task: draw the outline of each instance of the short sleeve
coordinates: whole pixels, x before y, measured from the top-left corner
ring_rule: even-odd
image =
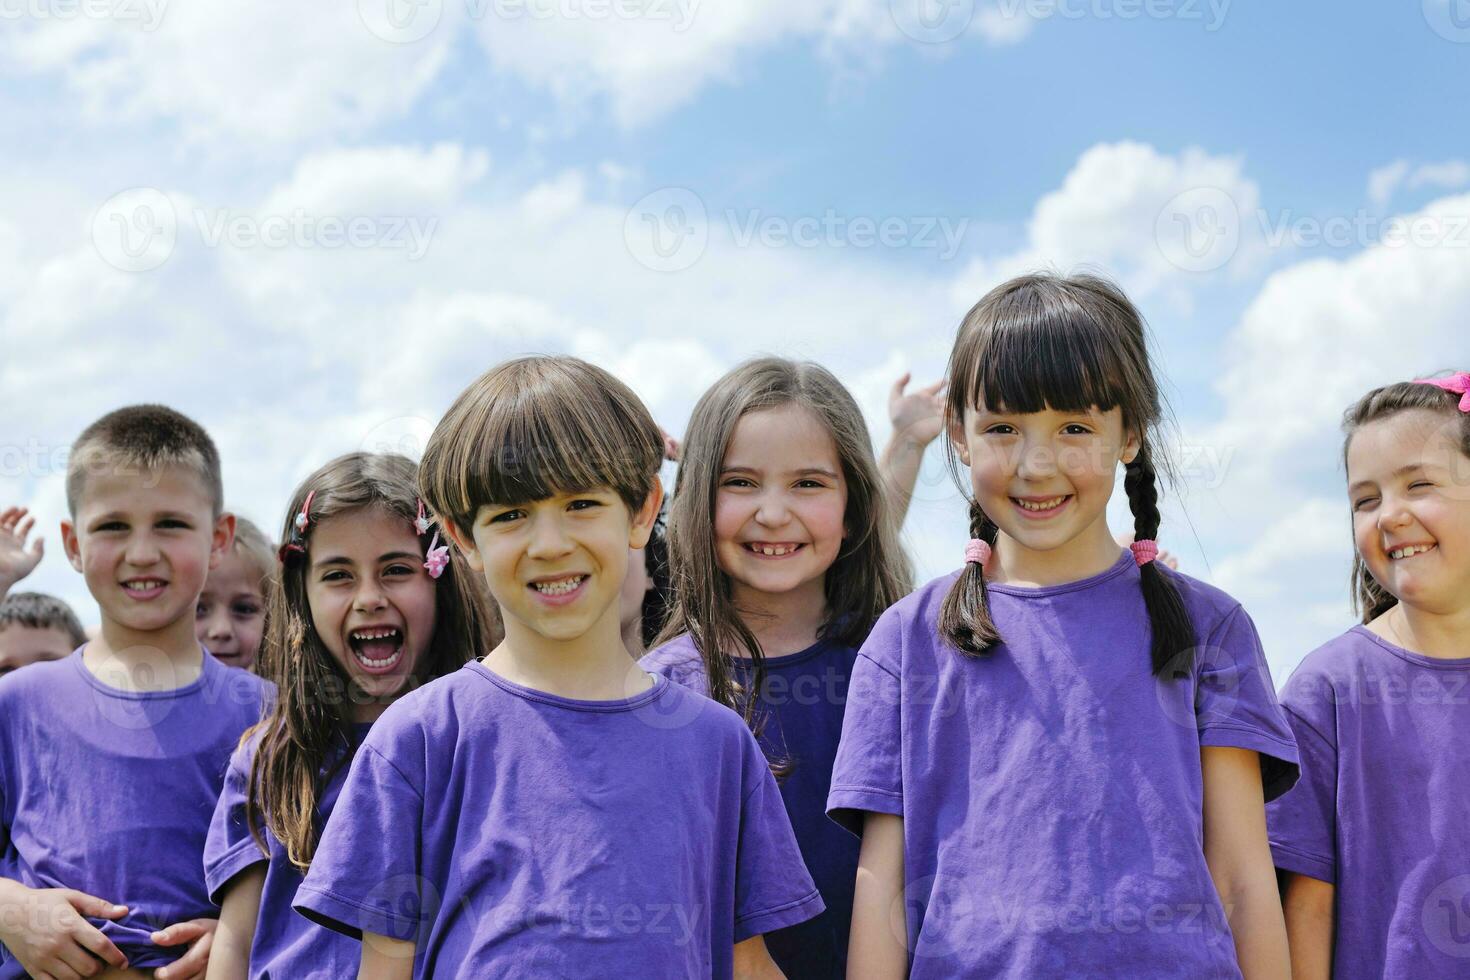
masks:
[[[364,931],[406,941],[417,941],[433,916],[432,898],[427,898],[418,860],[421,850],[420,831],[424,818],[422,750],[413,751],[409,732],[380,740],[376,726],[356,755],[328,820],[305,880],[297,892],[292,907],[315,923],[359,940]]]
[[[1302,778],[1291,790],[1269,804],[1267,810],[1269,841],[1275,865],[1282,870],[1306,875],[1330,883],[1336,883],[1336,831],[1337,749],[1335,743],[1312,722],[1295,711],[1289,700],[1285,710],[1296,736],[1300,757]],[[1285,693],[1290,697],[1290,685]]]
[[[1275,695],[1271,677],[1256,629],[1246,612],[1237,606],[1223,619],[1197,651],[1196,667],[1197,679],[1195,710],[1201,746],[1228,746],[1256,751],[1260,756],[1265,798],[1268,802],[1282,795],[1298,780],[1299,760],[1295,738]]]
[[[743,731],[745,739],[742,786],[743,798],[736,869],[734,943],[807,921],[823,912],[825,905],[803,861],[786,809],[771,771],[753,736]]]
[[[861,836],[865,811],[897,815],[903,814],[901,735],[901,684],[898,674],[901,661],[902,620],[897,610],[891,609],[881,616],[860,650],[851,677],[839,746],[836,754],[826,810],[832,819],[849,831]]]
[[[250,832],[246,817],[246,806],[249,774],[258,740],[254,738],[241,745],[232,756],[210,825],[204,851],[204,874],[210,900],[216,905],[221,905],[228,885],[241,872],[258,863],[267,862],[268,858]]]

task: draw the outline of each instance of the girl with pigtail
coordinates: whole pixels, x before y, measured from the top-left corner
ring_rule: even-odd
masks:
[[[461,555],[451,554],[437,521],[426,512],[417,488],[417,466],[408,458],[392,454],[349,453],[326,464],[299,485],[289,504],[257,671],[276,685],[277,698],[264,720],[246,733],[231,762],[206,844],[205,875],[211,898],[222,907],[209,965],[208,979],[356,976],[361,943],[312,923],[291,908],[356,752],[374,721],[402,695],[488,652],[486,612]]]
[[[1297,751],[1250,619],[1233,598],[1158,562],[1160,435],[1165,415],[1141,316],[1115,285],[1094,276],[1032,275],[992,289],[964,318],[949,362],[945,424],[954,472],[971,511],[964,569],[935,580],[892,606],[876,624],[857,657],[828,802],[831,817],[862,837],[849,958],[854,977],[1063,976],[1286,978],[1289,968],[1285,929],[1266,837],[1265,804],[1297,779]],[[1136,539],[1123,551],[1108,528],[1105,511],[1121,465]]]

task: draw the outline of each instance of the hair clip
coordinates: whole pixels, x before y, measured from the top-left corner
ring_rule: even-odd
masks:
[[[1132,553],[1136,563],[1140,567],[1156,560],[1159,551],[1156,541],[1150,540],[1138,540],[1130,544],[1129,548]]]
[[[424,503],[421,498],[417,498],[417,516],[413,523],[416,530],[419,535],[427,534],[432,524],[432,519],[427,516]]]
[[[979,564],[982,568],[982,572],[989,562],[992,552],[991,546],[982,539],[974,538],[968,541],[965,551],[965,560],[967,564],[972,563]]]
[[[293,555],[304,555],[306,550],[305,545],[305,533],[309,524],[310,516],[310,507],[316,490],[308,491],[301,511],[297,514],[293,521],[290,539],[282,545],[278,552],[279,560],[284,564]]]
[[[1453,394],[1461,395],[1458,407],[1461,412],[1470,414],[1470,372],[1461,371],[1456,373],[1449,378],[1441,379],[1415,379],[1414,383],[1433,385]]]
[[[449,545],[438,545],[439,536],[436,530],[429,546],[424,563],[424,567],[432,579],[439,579],[449,562]]]

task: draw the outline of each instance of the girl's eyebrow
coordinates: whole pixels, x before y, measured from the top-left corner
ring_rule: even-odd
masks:
[[[824,467],[805,467],[791,471],[791,475],[805,476],[814,474],[836,479],[836,474]],[[761,471],[750,467],[730,466],[722,468],[721,474],[757,474]]]
[[[324,567],[330,565],[338,565],[351,566],[355,564],[352,559],[345,556],[334,556],[325,557],[313,563],[313,567]],[[400,550],[382,554],[375,560],[379,563],[395,560],[412,559],[422,557],[414,553]]]

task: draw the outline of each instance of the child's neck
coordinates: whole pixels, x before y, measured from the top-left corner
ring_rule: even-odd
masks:
[[[1120,557],[1120,548],[1109,531],[1104,517],[1100,516],[1090,527],[1056,548],[1045,550],[1029,549],[1004,533],[999,534],[992,558],[986,569],[986,581],[1028,587],[1047,587],[1085,579],[1108,570]]]
[[[733,603],[744,624],[754,635],[765,658],[777,657],[802,651],[814,645],[827,613],[824,575],[787,592],[771,593],[756,590],[732,581],[732,597]]]
[[[117,689],[136,692],[172,690],[188,686],[198,680],[204,668],[204,652],[195,636],[193,616],[184,616],[174,623],[155,631],[134,631],[104,615],[99,635],[83,648],[83,664],[90,673],[104,684]]]
[[[1437,659],[1458,659],[1470,657],[1470,604],[1444,614],[1432,613],[1400,602],[1367,625],[1368,629],[1393,644],[1409,651]]]
[[[652,686],[654,680],[630,658],[621,636],[619,606],[614,602],[592,627],[580,636],[568,639],[551,638],[537,632],[513,617],[505,615],[505,640],[482,659],[485,666],[512,683],[568,699],[595,701],[622,700],[646,691]]]

